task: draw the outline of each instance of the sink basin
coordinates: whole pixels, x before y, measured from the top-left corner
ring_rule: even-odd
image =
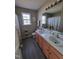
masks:
[[[40,35],[41,34],[44,34],[46,32],[42,30],[39,30]]]
[[[50,35],[49,40],[55,44],[56,45],[60,47],[63,47],[63,41],[56,38],[56,37],[51,36]]]
[[[40,35],[41,34],[48,35],[48,32],[44,30],[39,30]]]

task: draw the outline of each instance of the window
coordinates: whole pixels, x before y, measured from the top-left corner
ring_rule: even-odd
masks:
[[[42,22],[40,23],[45,24],[46,24],[46,16],[42,16]]]
[[[23,23],[23,25],[31,25],[31,15],[28,13],[22,13]]]

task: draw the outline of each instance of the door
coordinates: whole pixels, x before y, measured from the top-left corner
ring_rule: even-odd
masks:
[[[15,59],[22,59],[21,50],[19,49],[20,43],[20,34],[21,36],[20,31],[19,24],[17,15],[15,15]]]
[[[20,23],[22,32],[22,38],[25,39],[32,36],[32,33],[35,32],[36,26],[36,17],[35,13],[27,12],[22,12],[21,14],[21,18],[19,19],[21,19]]]

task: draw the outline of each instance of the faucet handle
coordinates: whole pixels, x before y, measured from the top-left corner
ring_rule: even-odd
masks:
[[[59,34],[57,34],[57,38],[59,38]]]

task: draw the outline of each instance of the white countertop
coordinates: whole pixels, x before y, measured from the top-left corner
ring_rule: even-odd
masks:
[[[49,36],[51,36],[51,35],[48,31],[47,33],[48,30],[45,31],[47,32],[43,34],[38,31],[40,31],[39,28],[36,32],[41,36],[52,46],[56,49],[58,50],[56,51],[59,51],[63,56],[63,44],[62,46],[58,46],[53,42],[50,40],[49,41]],[[62,41],[63,43],[63,40]]]

